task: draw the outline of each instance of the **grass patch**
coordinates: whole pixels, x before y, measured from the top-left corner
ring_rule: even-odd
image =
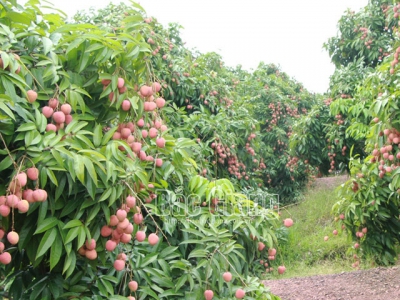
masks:
[[[352,244],[347,235],[341,228],[340,222],[335,222],[332,212],[332,206],[337,201],[335,189],[338,185],[346,179],[343,177],[337,177],[328,184],[317,182],[305,195],[305,200],[297,205],[290,206],[286,209],[282,210],[282,220],[286,218],[292,218],[295,224],[288,230],[288,234],[285,241],[280,243],[280,247],[278,251],[276,260],[272,265],[276,268],[283,263],[286,267],[286,273],[278,278],[302,277],[314,275],[331,274],[354,270],[351,265],[354,261],[352,254],[348,250]],[[373,266],[367,262],[363,262],[360,268],[368,268]],[[278,277],[277,272],[273,272],[271,276],[274,278]],[[334,228],[338,231],[338,235],[333,235]],[[325,236],[329,237],[328,241],[324,241]]]

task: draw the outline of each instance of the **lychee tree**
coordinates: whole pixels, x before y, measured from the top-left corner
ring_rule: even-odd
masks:
[[[239,67],[234,69],[225,66],[220,55],[213,53],[202,54],[185,48],[179,35],[179,25],[175,24],[165,28],[157,22],[156,17],[146,18],[150,30],[141,32],[152,52],[149,61],[149,66],[162,84],[165,98],[169,99],[171,106],[165,109],[179,113],[166,116],[179,130],[170,131],[171,135],[178,137],[186,137],[195,139],[200,147],[203,160],[199,161],[200,173],[208,178],[216,177],[221,178],[228,176],[242,189],[254,188],[258,187],[280,195],[287,202],[293,202],[308,182],[310,170],[308,166],[302,162],[297,163],[298,157],[290,157],[286,150],[282,151],[290,133],[293,120],[310,109],[315,98],[300,85],[274,65],[260,64],[259,68],[252,73],[243,70]],[[120,26],[120,16],[125,13],[124,5],[117,6],[111,5],[107,10],[107,20],[106,25],[114,30]],[[282,121],[274,125],[269,133],[264,132],[264,119],[272,117],[271,109],[266,106],[270,104],[278,107],[282,110]],[[97,15],[87,15],[81,11],[75,18],[78,22],[85,20],[105,27],[100,11]],[[277,105],[281,101],[285,102],[285,106]]]
[[[338,216],[342,213],[342,221],[350,233],[355,242],[353,251],[358,252],[361,256],[368,255],[374,258],[378,263],[385,264],[393,263],[397,257],[397,248],[400,240],[399,199],[398,161],[400,156],[398,153],[399,129],[396,122],[398,111],[396,84],[396,74],[390,74],[391,54],[380,67],[363,82],[363,87],[355,97],[355,100],[365,99],[361,109],[368,113],[369,124],[365,146],[366,158],[361,158],[355,154],[351,159],[350,164],[351,178],[340,190],[340,201],[333,207]],[[358,117],[359,122],[351,126],[352,131],[364,132],[366,124],[364,117]],[[355,109],[359,106],[359,102],[350,108]],[[363,98],[366,94],[370,95],[367,99]]]
[[[0,212],[1,218],[0,271],[4,277],[4,296],[16,299],[144,299],[200,299],[206,290],[212,290],[215,295],[229,299],[240,289],[255,299],[274,299],[273,295],[253,276],[266,271],[252,268],[254,261],[267,254],[266,250],[278,245],[274,230],[280,225],[276,214],[258,205],[244,195],[227,179],[207,179],[198,175],[201,149],[197,142],[180,134],[181,129],[168,120],[180,118],[180,113],[167,100],[172,91],[158,78],[152,58],[154,52],[145,36],[152,33],[151,19],[146,17],[143,9],[136,3],[126,10],[120,24],[110,30],[88,22],[66,23],[59,14],[42,12],[37,2],[28,2],[24,7],[12,1],[1,2],[1,31],[0,138],[4,148],[0,154]],[[233,274],[232,284],[224,284],[219,279],[226,270]]]
[[[330,54],[337,65],[337,69],[331,80],[331,90],[336,96],[335,100],[330,104],[331,114],[337,118],[336,123],[343,119],[342,129],[332,125],[329,131],[332,141],[338,141],[340,148],[346,139],[351,179],[339,189],[340,199],[334,207],[336,218],[349,233],[353,241],[352,251],[359,257],[371,256],[378,264],[390,264],[396,261],[400,235],[398,180],[398,129],[397,121],[398,107],[396,90],[398,59],[400,51],[398,40],[398,22],[400,5],[396,2],[392,4],[386,1],[372,1],[359,13],[346,13],[339,22],[340,36],[330,39],[329,44]],[[354,267],[359,267],[359,261],[355,261]],[[342,133],[342,139],[337,133]]]

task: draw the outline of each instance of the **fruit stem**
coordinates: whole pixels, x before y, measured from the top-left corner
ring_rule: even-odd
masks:
[[[4,145],[5,149],[7,152],[7,153],[9,156],[13,164],[15,169],[18,169],[18,165],[13,158],[10,152],[4,139],[2,134],[0,132],[0,137]]]
[[[162,234],[170,247],[171,245],[167,237],[159,226],[158,224],[153,217],[147,208],[143,203],[140,198],[136,198],[142,203],[142,205],[150,217],[153,221],[155,226],[156,226],[157,230],[159,230]],[[124,183],[130,190],[133,194],[137,194],[135,192],[127,182],[123,181]]]
[[[217,251],[228,263],[231,268],[232,269],[233,269],[238,276],[240,280],[243,284],[245,286],[247,286],[245,282],[243,280],[241,276],[234,267],[225,256],[222,252],[217,249]]]
[[[36,78],[26,66],[22,61],[23,60],[19,60],[20,64],[22,64],[22,65],[25,69],[32,77],[39,87],[44,91],[45,91],[46,95],[49,96],[46,91],[46,90],[40,83]]]

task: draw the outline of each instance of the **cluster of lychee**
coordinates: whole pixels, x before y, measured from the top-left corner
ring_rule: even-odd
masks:
[[[161,84],[157,82],[155,82],[150,85],[145,85],[141,86],[139,91],[138,92],[139,96],[143,99],[145,100],[144,105],[144,110],[147,111],[153,111],[157,108],[161,109],[162,108],[164,107],[166,102],[164,98],[156,96],[156,93],[160,92],[161,88]]]
[[[8,252],[4,251],[5,249],[5,244],[2,242],[0,242],[0,263],[5,265],[9,264],[12,260],[11,254]],[[19,237],[17,233],[13,231],[12,231],[8,233],[7,238],[7,239],[11,245],[14,245],[18,243],[19,239]],[[5,237],[5,233],[4,229],[0,228],[0,240],[1,240]]]
[[[334,171],[335,167],[335,161],[336,153],[330,152],[328,152],[328,157],[330,161],[330,170],[329,168],[328,172],[331,173]]]
[[[250,143],[246,143],[245,146],[246,152],[250,154],[251,156],[255,156],[255,151],[250,145]]]
[[[121,96],[123,94],[127,91],[127,87],[125,85],[125,81],[124,79],[119,77],[117,80],[117,86],[118,92]],[[111,82],[111,80],[109,79],[102,79],[101,82],[103,86],[103,90],[104,90],[108,87]],[[123,110],[129,110],[130,108],[130,101],[128,100],[124,100],[122,106]],[[115,91],[111,91],[108,97],[109,97],[110,102],[114,103],[117,97],[116,98],[117,95],[113,92]],[[128,105],[129,107],[128,109],[126,109]],[[128,103],[129,101],[129,105]]]
[[[385,129],[382,134],[382,135],[386,137],[386,144],[379,148],[377,143],[372,153],[373,157],[371,158],[371,162],[375,162],[379,161],[378,170],[379,168],[379,177],[383,178],[386,173],[390,173],[398,168],[398,164],[395,163],[395,159],[400,160],[400,151],[395,153],[397,145],[397,151],[400,144],[400,133],[395,129]],[[380,120],[376,117],[373,122],[377,122]]]
[[[344,99],[348,98],[349,99],[353,97],[351,95],[342,93],[340,96],[343,100]]]
[[[0,215],[4,217],[8,217],[12,209],[18,209],[20,213],[26,213],[29,209],[29,203],[38,202],[44,202],[47,198],[47,192],[42,189],[36,188],[33,190],[27,187],[28,179],[35,181],[38,179],[39,173],[38,169],[34,167],[28,168],[26,172],[20,172],[16,174],[9,184],[7,192],[7,195],[0,196]]]
[[[35,202],[42,202],[47,200],[47,191],[37,188],[33,189],[27,188],[28,180],[29,179],[33,181],[38,181],[39,172],[37,168],[33,167],[32,168],[28,168],[26,172],[20,172],[14,176],[9,185],[7,191],[7,195],[0,196],[0,215],[3,217],[8,217],[13,210],[17,208],[20,213],[26,213],[29,209],[29,204]],[[4,243],[0,242],[0,263],[7,264],[11,262],[11,255],[7,252],[3,252],[5,248]],[[12,245],[16,245],[20,239],[18,233],[13,230],[7,234],[7,241]],[[0,241],[5,235],[5,231],[0,228]]]
[[[325,105],[329,106],[333,101],[333,98],[328,98],[323,101]]]
[[[157,167],[161,167],[163,163],[162,159],[158,158],[154,159],[154,157],[146,154],[146,152],[142,150],[142,146],[144,142],[144,140],[148,137],[152,139],[156,137],[155,142],[158,148],[164,148],[166,142],[164,138],[158,135],[167,130],[166,124],[164,125],[159,121],[151,122],[151,124],[147,124],[150,129],[148,130],[144,129],[145,123],[144,119],[139,119],[136,125],[132,122],[124,123],[120,123],[116,131],[113,135],[113,140],[122,140],[126,141],[128,145],[134,153],[140,160],[152,162],[155,161]],[[119,146],[120,151],[124,151],[124,146]],[[141,131],[140,128],[144,128]]]
[[[288,159],[289,159],[287,163],[286,162],[286,167],[290,168],[289,170],[290,172],[294,172],[294,168],[299,166],[298,165],[298,164],[300,160],[298,157],[290,157],[289,155]]]
[[[233,100],[228,98],[229,97],[224,97],[218,101],[222,104],[224,103],[227,108],[231,107],[234,101]]]
[[[268,132],[272,130],[273,126],[278,124],[278,122],[281,118],[281,115],[283,118],[284,113],[282,110],[281,104],[279,101],[275,107],[275,105],[274,103],[270,103],[268,106],[268,108],[272,110],[271,119],[271,120],[266,119],[266,123],[269,123],[268,127],[265,130]]]
[[[160,136],[162,132],[166,131],[168,129],[157,116],[156,109],[161,109],[165,106],[166,102],[164,98],[160,97],[154,98],[161,89],[161,84],[157,82],[154,82],[150,85],[142,85],[139,90],[135,88],[140,98],[144,100],[143,106],[145,112],[151,112],[154,119],[154,121],[151,120],[146,124],[143,118],[139,119],[136,123],[132,122],[123,123],[119,124],[117,129],[113,136],[114,140],[125,140],[134,153],[140,160],[145,161],[155,162],[157,167],[161,167],[163,163],[161,158],[154,159],[154,157],[145,153],[142,149],[143,142],[147,137],[156,138],[155,142],[158,148],[164,148],[166,142],[164,138]],[[126,92],[125,80],[122,78],[118,78],[117,87],[120,94]],[[131,107],[131,101],[126,99],[122,101],[121,108],[125,111],[129,111]],[[103,78],[102,83],[105,89],[112,81]],[[110,92],[109,97],[110,101],[115,101],[115,96],[114,92]],[[124,146],[119,146],[120,151],[124,151]],[[144,128],[146,126],[148,130]]]
[[[344,124],[344,119],[342,115],[340,114],[338,114],[336,115],[335,116],[336,121],[337,119],[336,123],[337,125],[341,125]]]
[[[156,46],[155,46],[155,44],[156,44],[154,40],[150,37],[149,39],[148,37],[147,43],[151,45],[153,45],[156,47],[153,49],[152,54],[154,56],[158,54],[161,49],[161,46],[160,45]],[[153,30],[152,32],[151,32],[153,36],[154,34]]]
[[[73,120],[71,113],[72,109],[70,104],[65,103],[59,106],[59,100],[55,98],[50,98],[47,106],[42,107],[42,113],[47,119],[51,118],[51,122],[46,125],[46,131],[52,131],[56,132],[60,129],[62,129],[67,125]]]
[[[105,244],[105,249],[111,252],[115,250],[120,243],[125,244],[131,242],[134,229],[133,223],[139,225],[143,223],[143,215],[140,208],[137,205],[135,196],[130,195],[126,197],[125,201],[116,212],[116,213],[110,216],[109,224],[102,227],[100,232],[101,236],[109,238]],[[93,238],[91,241],[87,241],[79,250],[79,252],[82,256],[86,256],[89,259],[93,260],[97,258],[96,246],[96,242]],[[114,263],[114,268],[118,271],[125,269],[126,255],[123,253],[119,253]],[[157,244],[159,240],[158,234],[153,233],[149,235],[148,240],[149,244],[153,246]],[[145,240],[146,236],[145,232],[138,230],[135,235],[137,241],[142,242]],[[134,211],[133,222],[128,219],[128,213],[132,210]]]
[[[363,40],[367,38],[369,30],[367,29],[369,28],[363,27],[358,27],[360,28],[356,28],[355,27],[354,32],[360,32],[358,31],[362,32],[361,39]]]
[[[398,4],[393,6],[394,18],[398,18],[400,14],[399,13],[400,7],[400,3]]]
[[[229,147],[224,147],[221,143],[217,143],[213,142],[211,145],[211,148],[213,148],[216,155],[218,155],[218,162],[222,164],[225,162],[225,158],[226,158],[231,155]]]
[[[391,63],[390,74],[394,74],[396,65],[400,62],[399,61],[398,58],[399,60],[400,47],[398,47],[395,52],[394,55],[393,61]]]
[[[228,159],[228,172],[232,175],[236,176],[239,180],[240,178],[241,180],[242,176],[247,176],[246,173],[246,165],[238,160],[236,155],[232,156],[231,155]]]

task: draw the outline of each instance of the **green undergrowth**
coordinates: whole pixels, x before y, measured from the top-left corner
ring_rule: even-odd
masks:
[[[330,178],[330,180],[322,179],[318,179],[314,185],[306,192],[304,201],[298,204],[284,208],[281,212],[282,220],[286,218],[292,218],[295,224],[288,230],[288,234],[278,250],[277,259],[272,264],[275,269],[280,265],[285,265],[286,269],[284,275],[277,275],[276,269],[268,278],[286,278],[339,273],[345,271],[351,271],[355,269],[352,266],[354,259],[350,248],[351,243],[345,231],[341,229],[340,222],[335,222],[334,217],[331,210],[333,205],[337,200],[335,189],[339,185],[346,180],[345,176]],[[360,264],[360,268],[368,268],[372,266],[368,261],[364,261]],[[337,235],[332,234],[335,229],[339,232]],[[324,240],[324,236],[328,236],[328,241]]]

